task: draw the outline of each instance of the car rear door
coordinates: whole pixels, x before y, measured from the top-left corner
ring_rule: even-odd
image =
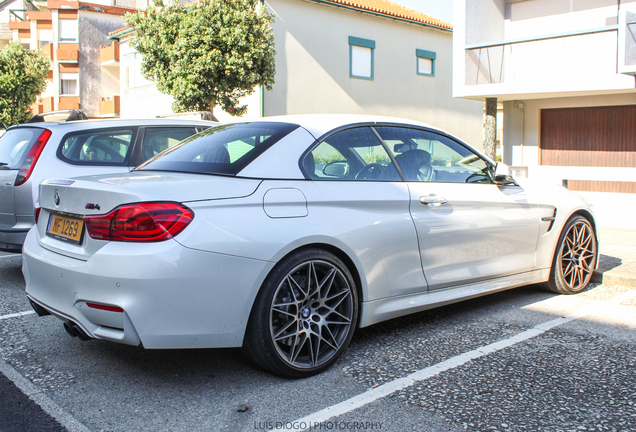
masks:
[[[334,133],[315,146],[303,159],[303,169],[312,182],[302,182],[302,192],[307,199],[308,217],[321,230],[318,234],[340,239],[354,250],[360,259],[368,285],[368,300],[426,292],[427,287],[422,270],[416,232],[409,213],[409,193],[407,185],[402,179],[382,142],[370,127],[355,127]]]
[[[423,270],[430,290],[472,283],[533,270],[539,229],[539,216],[537,206],[528,202],[526,194],[520,186],[499,186],[494,183],[487,162],[466,147],[443,135],[423,130],[389,127],[376,127],[377,131],[395,152],[395,157],[408,183],[410,198],[410,210],[417,232]]]

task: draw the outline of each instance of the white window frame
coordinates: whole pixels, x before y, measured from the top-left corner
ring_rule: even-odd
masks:
[[[78,42],[78,19],[59,19],[58,24],[58,42]]]
[[[79,96],[79,74],[77,73],[60,73],[59,78],[60,83],[59,92],[60,96]],[[75,81],[76,83],[76,91],[74,94],[68,93],[62,93],[63,86],[62,85],[62,81]]]

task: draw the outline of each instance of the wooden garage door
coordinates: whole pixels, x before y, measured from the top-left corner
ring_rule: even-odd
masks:
[[[541,134],[540,149],[541,165],[605,167],[636,167],[636,105],[621,106],[551,109],[541,110]],[[570,182],[569,189],[616,192],[633,192],[634,184],[615,182]]]

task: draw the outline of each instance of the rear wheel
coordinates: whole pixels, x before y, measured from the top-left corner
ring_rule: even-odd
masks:
[[[279,263],[266,280],[255,302],[246,333],[243,350],[250,359],[269,371],[285,376],[299,378],[314,375],[326,369],[342,354],[349,344],[355,328],[358,312],[358,301],[355,283],[347,267],[335,255],[320,249],[306,249],[293,254]]]
[[[593,229],[588,219],[576,214],[567,221],[560,236],[554,258],[549,281],[543,286],[553,292],[564,294],[573,294],[582,291],[590,281],[595,267],[597,252],[597,240]]]

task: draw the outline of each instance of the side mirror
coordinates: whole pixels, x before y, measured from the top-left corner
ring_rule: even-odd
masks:
[[[343,178],[348,174],[349,170],[349,164],[345,161],[337,161],[326,164],[323,168],[323,174],[330,177],[334,177]]]
[[[495,167],[494,180],[497,185],[505,186],[512,185],[519,186],[514,179],[510,174],[510,167],[503,163],[499,162]]]

